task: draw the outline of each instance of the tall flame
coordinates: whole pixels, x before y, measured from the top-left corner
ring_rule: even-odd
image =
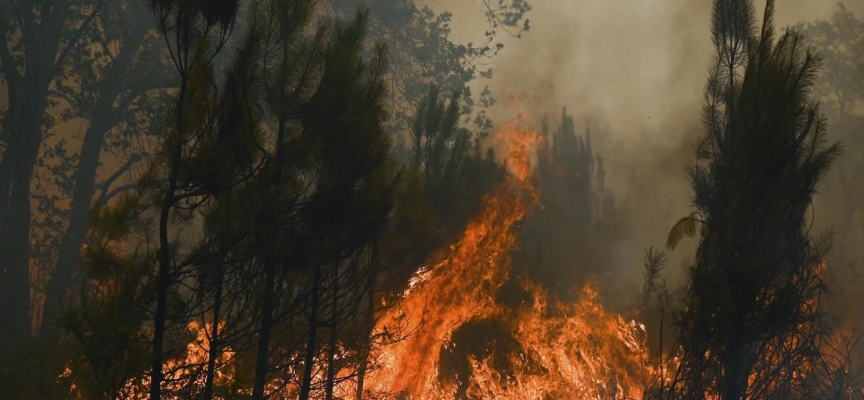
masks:
[[[644,326],[605,310],[594,287],[587,285],[576,303],[566,304],[550,298],[540,286],[523,278],[520,283],[533,300],[515,310],[497,302],[498,291],[510,278],[511,255],[517,248],[517,225],[539,197],[532,185],[533,165],[537,147],[544,135],[520,127],[530,121],[521,114],[492,138],[509,172],[507,178],[484,202],[478,215],[469,222],[461,238],[450,247],[450,254],[442,261],[418,271],[399,300],[398,307],[389,308],[378,320],[375,332],[378,336],[394,339],[375,350],[373,368],[367,373],[364,398],[431,399],[465,398],[548,399],[607,399],[640,398],[646,385],[657,378],[657,371],[648,361]],[[442,351],[455,348],[454,333],[474,322],[493,319],[506,329],[517,345],[507,353],[482,356],[463,354],[470,369],[470,376],[459,376],[456,383],[442,375]],[[212,327],[192,323],[188,328],[198,336],[187,348],[186,359],[165,362],[174,389],[190,388],[194,391],[202,387],[200,367],[207,362],[209,344],[205,332]],[[219,360],[221,368],[216,380],[223,384],[231,382],[234,374],[233,351],[228,348]],[[338,398],[351,398],[356,388],[350,374],[341,373],[333,394]],[[296,396],[296,384],[273,382],[269,385],[277,396]],[[141,382],[128,382],[126,398],[144,398],[147,377]],[[501,372],[495,357],[503,357],[512,370]]]
[[[451,247],[453,254],[433,267],[423,269],[413,280],[399,307],[393,309],[379,321],[378,330],[384,330],[405,318],[406,311],[412,315],[423,315],[414,336],[386,347],[382,353],[379,367],[388,374],[377,374],[371,377],[370,387],[383,391],[407,392],[413,394],[427,394],[421,398],[439,398],[441,393],[435,390],[440,347],[450,339],[454,329],[473,319],[491,315],[500,310],[494,298],[497,291],[507,280],[509,268],[509,253],[515,248],[516,240],[512,227],[525,216],[527,206],[526,195],[534,196],[530,182],[532,148],[540,136],[536,133],[519,129],[518,124],[525,121],[523,117],[508,124],[496,137],[497,144],[503,147],[508,168],[511,172],[510,178],[486,200],[479,215],[469,222],[461,239]]]
[[[390,327],[403,325],[407,316],[420,316],[408,337],[380,348],[376,369],[369,378],[369,393],[399,393],[399,398],[436,399],[456,397],[456,388],[440,380],[441,349],[451,345],[455,331],[469,322],[493,318],[506,319],[514,338],[524,350],[507,355],[511,365],[522,367],[511,376],[504,376],[496,370],[490,358],[469,360],[472,372],[467,390],[459,395],[474,398],[497,397],[519,399],[555,398],[616,398],[618,392],[631,398],[640,397],[644,381],[650,373],[644,343],[644,327],[634,322],[629,323],[601,308],[595,289],[587,286],[578,304],[566,305],[548,301],[545,292],[538,286],[527,281],[522,284],[534,298],[533,305],[523,307],[513,315],[495,299],[498,291],[508,281],[512,254],[517,245],[515,228],[538,196],[532,186],[532,164],[538,142],[543,136],[536,132],[520,129],[528,118],[521,116],[507,125],[494,137],[510,173],[509,178],[484,202],[481,212],[470,222],[447,258],[431,267],[421,269],[411,282],[398,307],[389,310],[378,322],[377,331],[386,333]]]

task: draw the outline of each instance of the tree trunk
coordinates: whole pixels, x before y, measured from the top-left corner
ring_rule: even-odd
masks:
[[[368,360],[372,345],[371,341],[375,323],[375,302],[374,295],[377,267],[377,243],[373,243],[372,254],[369,264],[370,269],[367,275],[366,290],[367,301],[366,322],[367,327],[360,350],[358,352],[359,363],[357,384],[355,400],[363,400],[363,395],[365,375],[368,368]]]
[[[318,317],[321,277],[321,266],[316,266],[315,269],[313,286],[311,295],[312,297],[311,310],[308,339],[304,361],[304,371],[299,400],[308,400],[311,392],[312,374],[314,367],[317,333]]]
[[[47,83],[42,91],[46,93],[32,93],[33,101],[26,101],[24,109],[20,114],[11,116],[18,121],[11,121],[12,138],[0,164],[0,247],[0,259],[2,259],[2,284],[0,296],[0,320],[4,321],[6,328],[0,330],[0,346],[7,350],[17,348],[20,342],[29,337],[31,330],[30,255],[31,251],[30,230],[31,217],[30,184],[42,139],[41,120],[47,106]]]
[[[74,185],[71,204],[69,224],[62,238],[58,251],[57,262],[46,289],[46,301],[42,315],[50,318],[56,314],[70,287],[72,287],[80,250],[92,221],[89,220],[92,200],[95,192],[95,180],[105,136],[110,130],[120,122],[120,113],[126,110],[114,110],[114,115],[95,117],[106,110],[110,110],[128,82],[128,74],[129,68],[143,41],[149,27],[143,23],[136,23],[131,35],[123,42],[123,47],[113,61],[105,79],[106,87],[90,111],[90,123],[84,137],[77,167],[73,177]],[[40,338],[47,339],[56,334],[57,328],[54,324],[47,324],[39,330]]]
[[[74,174],[75,185],[73,189],[69,223],[58,250],[57,263],[52,273],[46,289],[46,297],[42,319],[54,317],[59,310],[72,284],[81,246],[84,241],[87,230],[91,223],[89,219],[91,202],[95,189],[94,182],[105,131],[96,133],[92,125],[86,134],[79,159],[79,165]],[[52,323],[47,323],[39,329],[39,337],[47,339],[53,336],[57,331],[56,325]]]
[[[205,379],[204,393],[203,398],[207,400],[213,399],[213,390],[216,367],[216,358],[220,355],[221,351],[220,334],[219,327],[221,315],[222,302],[223,270],[220,263],[220,267],[215,276],[216,282],[215,295],[213,308],[212,331],[209,342],[208,355],[208,361]]]
[[[335,363],[335,357],[337,349],[338,321],[339,319],[338,299],[339,271],[337,266],[334,271],[331,290],[332,299],[331,310],[329,351],[328,358],[326,387],[325,396],[325,400],[332,400],[337,370]]]
[[[750,375],[745,372],[744,359],[744,347],[740,344],[733,342],[730,346],[729,353],[726,364],[725,373],[726,384],[722,398],[724,400],[743,400],[747,389],[747,375]]]
[[[61,51],[63,30],[66,25],[71,6],[58,4],[53,7],[43,7],[38,16],[34,12],[32,3],[25,3],[18,18],[27,29],[21,38],[25,45],[25,54],[19,65],[10,56],[1,61],[7,92],[7,108],[2,116],[4,121],[3,127],[9,138],[8,145],[0,162],[0,259],[3,263],[0,267],[0,320],[4,321],[4,329],[0,329],[0,351],[15,349],[21,341],[26,339],[31,333],[30,249],[30,183],[43,139],[43,125],[48,102],[48,90],[58,71],[58,66],[64,63],[68,51]],[[0,23],[0,33],[9,34],[10,27],[2,16]],[[77,44],[78,35],[64,44],[65,50],[69,50]],[[86,29],[89,18],[77,30]],[[92,11],[94,16],[101,6]],[[6,47],[4,54],[9,55]]]
[[[371,344],[370,342],[371,338],[367,336],[367,338],[364,338],[365,342],[362,346],[358,353],[359,362],[357,384],[355,398],[355,400],[362,400],[363,396],[365,376],[368,368],[368,361]]]
[[[19,343],[30,335],[31,320],[30,263],[31,242],[29,237],[31,220],[30,185],[43,137],[42,122],[48,103],[48,88],[53,76],[49,71],[29,72],[22,81],[23,85],[16,94],[10,93],[8,109],[4,116],[4,128],[11,139],[0,163],[0,259],[2,263],[2,284],[0,298],[0,318],[7,326],[0,334],[0,346],[7,349],[17,348]],[[41,54],[34,62],[38,63],[46,55]]]
[[[163,379],[162,364],[162,358],[167,315],[167,304],[168,290],[171,283],[171,256],[168,238],[168,221],[170,212],[173,206],[173,198],[176,187],[176,174],[172,172],[168,190],[163,201],[159,221],[159,262],[157,280],[157,301],[154,322],[153,355],[151,369],[150,400],[158,400],[161,396],[161,383]]]
[[[0,294],[0,318],[5,326],[0,331],[0,348],[5,352],[17,349],[21,343],[30,336],[30,320],[31,301],[29,268],[30,246],[29,234],[30,218],[30,204],[29,175],[15,177],[15,181],[12,185],[6,207],[9,212],[8,217],[3,227],[2,252],[3,261]]]
[[[153,356],[151,366],[150,400],[159,400],[161,396],[161,383],[163,379],[162,371],[164,338],[167,315],[167,302],[168,290],[171,283],[171,250],[169,246],[168,232],[169,216],[174,204],[180,165],[184,143],[182,139],[185,131],[185,107],[188,81],[186,75],[181,72],[180,90],[177,101],[175,134],[178,138],[168,138],[168,143],[173,147],[168,162],[168,187],[161,205],[158,229],[159,250],[158,257],[157,290],[156,308],[154,318]]]
[[[262,319],[257,350],[256,366],[253,390],[253,400],[260,400],[264,399],[264,394],[267,374],[269,367],[269,345],[272,328],[272,321],[274,306],[275,266],[273,262],[268,262],[265,266],[265,270],[264,297],[262,303]]]
[[[276,264],[280,259],[278,251],[272,250],[274,257],[265,262],[265,284],[262,305],[262,319],[256,358],[256,368],[253,389],[253,400],[263,400],[267,374],[269,367],[269,344],[272,330],[275,301],[274,295],[276,275]],[[281,199],[282,179],[282,170],[284,154],[284,143],[286,132],[286,122],[281,114],[277,128],[276,153],[276,169],[273,181],[277,199]],[[281,236],[281,228],[276,224],[272,233],[276,246],[279,247]],[[287,49],[283,47],[283,65],[286,65]],[[288,75],[283,73],[281,75],[283,79]],[[282,93],[284,96],[284,84]]]

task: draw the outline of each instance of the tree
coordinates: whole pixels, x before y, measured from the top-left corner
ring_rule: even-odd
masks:
[[[388,308],[398,303],[397,298],[404,290],[417,266],[428,262],[434,251],[452,240],[463,231],[468,219],[475,214],[483,198],[504,178],[505,170],[496,162],[493,150],[484,152],[479,142],[457,117],[460,107],[460,96],[458,92],[452,92],[449,98],[442,99],[438,86],[430,85],[426,96],[415,111],[411,125],[411,151],[407,157],[412,163],[399,169],[390,222],[372,249],[372,274],[366,276],[369,295],[360,311],[363,319],[358,327],[363,336],[359,339],[356,400],[371,395],[364,392],[364,381],[367,370],[375,364],[369,359],[375,347],[404,339],[403,327],[388,327],[389,333],[373,332],[379,316]]]
[[[310,176],[314,177],[314,190],[303,194],[307,204],[299,209],[296,222],[300,240],[295,240],[293,268],[312,273],[312,287],[306,308],[308,330],[299,397],[305,400],[311,395],[317,354],[328,351],[325,397],[331,398],[336,371],[333,361],[338,333],[354,313],[343,313],[344,307],[358,304],[366,294],[362,278],[369,265],[363,253],[374,242],[385,225],[390,211],[389,155],[390,141],[384,128],[387,112],[384,104],[387,88],[383,78],[386,68],[386,47],[381,43],[374,47],[370,58],[363,57],[368,11],[360,10],[352,21],[333,21],[332,33],[324,52],[321,78],[308,104],[303,107],[300,119],[303,127],[300,140],[308,142],[314,164],[309,166]],[[324,345],[319,329],[329,328],[331,341],[329,346]]]
[[[32,318],[38,324],[42,285],[47,285],[46,313],[53,319],[40,332],[40,346],[20,347],[14,358],[0,362],[1,379],[19,396],[110,398],[139,396],[209,398],[249,395],[258,400],[273,395],[333,398],[344,379],[362,379],[380,340],[372,335],[382,298],[400,293],[413,272],[439,245],[458,233],[486,192],[505,173],[467,128],[465,92],[457,87],[449,102],[434,95],[420,107],[417,154],[424,161],[401,168],[394,163],[390,131],[388,48],[382,44],[366,45],[371,13],[363,9],[350,20],[323,17],[315,24],[316,1],[255,0],[242,15],[239,1],[153,0],[142,6],[128,2],[4,3],[0,23],[7,36],[0,59],[10,106],[3,114],[0,183],[9,176],[9,207],[0,204],[3,235],[26,231],[36,245],[24,250],[4,241],[1,251],[23,250],[1,270],[4,290],[4,312],[18,313],[15,338],[24,339]],[[448,15],[431,22],[431,10],[417,20],[412,2],[411,22],[431,26],[402,26],[446,41],[431,52],[462,50],[446,40]],[[528,8],[522,1],[509,6],[487,2],[496,25],[514,27]],[[44,92],[35,104],[14,97],[32,65],[35,92]],[[73,152],[61,128],[84,120],[81,149]],[[18,113],[43,120],[25,136],[15,123]],[[450,68],[472,69],[453,61],[462,56],[427,54],[429,66],[446,58]],[[31,57],[41,40],[50,45],[61,30],[55,49]],[[28,357],[32,377],[13,368],[20,357]],[[27,36],[45,18],[45,31]],[[13,161],[30,168],[30,172],[9,168]],[[37,297],[28,308],[19,305],[29,300],[32,287]],[[63,62],[49,57],[53,50],[64,52]],[[31,176],[50,177],[50,188]],[[14,215],[26,202],[27,218]],[[28,283],[28,268],[40,274]],[[39,69],[54,61],[53,72]],[[233,374],[232,383],[219,377]],[[430,239],[418,248],[417,239]]]
[[[29,274],[31,203],[31,181],[46,127],[53,125],[53,120],[45,113],[51,103],[49,93],[50,86],[63,72],[72,49],[78,45],[80,38],[104,6],[104,1],[81,4],[47,2],[38,4],[4,3],[0,8],[0,30],[4,35],[4,40],[0,41],[0,59],[8,104],[2,115],[3,158],[0,163],[0,255],[4,260],[2,284],[2,318],[8,325],[0,337],[5,349],[13,348],[30,334]]]
[[[542,121],[543,138],[537,150],[537,171],[533,178],[535,187],[542,195],[537,204],[526,219],[520,238],[521,246],[514,263],[514,268],[547,288],[551,294],[560,298],[574,299],[575,289],[579,288],[598,271],[605,256],[600,255],[599,247],[602,239],[598,228],[602,220],[598,202],[603,197],[604,173],[601,156],[593,151],[591,129],[586,125],[583,135],[578,134],[573,118],[564,108],[557,129],[552,130],[546,117]]]
[[[460,116],[466,124],[471,123],[475,129],[482,132],[491,128],[491,122],[482,110],[476,110],[476,106],[489,107],[496,101],[487,87],[477,97],[473,96],[468,85],[477,78],[489,78],[494,74],[489,62],[505,47],[498,36],[504,34],[517,37],[531,28],[526,15],[532,8],[526,0],[483,0],[479,5],[488,25],[483,37],[478,43],[459,44],[450,39],[452,12],[437,13],[428,6],[420,6],[411,0],[376,0],[369,2],[354,0],[326,0],[321,2],[329,13],[342,16],[349,15],[361,4],[367,4],[370,10],[370,39],[387,42],[390,53],[390,67],[388,71],[388,82],[391,88],[388,105],[393,115],[389,128],[391,133],[395,136],[397,149],[403,158],[410,153],[411,147],[406,141],[413,115],[427,94],[428,84],[435,84],[445,93],[457,92],[460,97]]]
[[[153,160],[141,186],[151,193],[154,210],[158,214],[156,254],[157,266],[153,285],[156,289],[150,377],[150,399],[159,399],[162,393],[164,352],[169,314],[177,314],[178,310],[169,310],[169,293],[182,308],[182,293],[175,292],[177,284],[183,281],[185,272],[200,254],[195,251],[183,252],[177,236],[172,238],[169,231],[179,229],[188,224],[219,195],[251,177],[260,154],[258,140],[259,114],[253,106],[257,101],[260,34],[254,27],[247,32],[227,66],[224,80],[216,79],[216,61],[231,36],[239,5],[237,1],[194,1],[152,0],[150,6],[177,74],[179,82],[169,118],[170,125],[164,126],[160,152]]]
[[[297,203],[301,198],[297,188],[302,187],[303,169],[311,157],[298,139],[298,114],[313,92],[319,75],[325,43],[325,26],[321,24],[309,42],[302,41],[311,20],[315,1],[305,1],[282,3],[272,1],[256,2],[253,16],[266,27],[264,34],[265,46],[262,66],[265,74],[264,101],[270,112],[264,122],[270,125],[275,146],[261,172],[252,183],[250,202],[258,208],[247,210],[252,226],[249,245],[252,249],[254,270],[263,272],[263,286],[256,288],[260,296],[254,304],[261,321],[255,329],[257,335],[252,398],[265,399],[265,388],[273,366],[272,359],[283,354],[281,350],[299,353],[299,347],[293,345],[287,350],[275,345],[271,338],[276,327],[285,322],[283,308],[293,312],[293,287],[286,296],[287,307],[280,307],[280,298],[285,286],[294,284],[285,272],[288,263],[287,256],[291,228],[297,211]]]
[[[92,0],[80,2],[7,2],[0,6],[0,30],[4,35],[0,50],[0,71],[7,107],[2,112],[0,179],[4,200],[0,204],[0,234],[3,238],[0,253],[4,259],[2,315],[10,328],[3,332],[3,345],[13,347],[41,324],[43,301],[49,315],[57,314],[61,300],[72,286],[80,248],[89,225],[90,207],[98,189],[104,199],[117,194],[124,174],[141,157],[131,138],[139,131],[140,115],[148,110],[154,82],[161,69],[159,58],[145,55],[153,49],[153,40],[146,37],[151,28],[143,5]],[[102,151],[109,148],[125,159],[118,170],[101,167]],[[71,137],[69,127],[82,123],[83,134],[80,150],[70,146],[78,141]],[[50,324],[39,332],[44,337],[52,336],[56,331]],[[99,182],[100,172],[109,177]]]
[[[705,132],[698,147],[697,163],[689,169],[695,212],[679,221],[670,233],[669,243],[672,248],[682,236],[698,233],[700,240],[694,265],[690,268],[685,305],[676,322],[680,330],[681,360],[669,398],[705,399],[818,398],[824,394],[819,379],[820,342],[828,327],[819,303],[823,292],[823,265],[828,243],[811,237],[808,213],[817,184],[840,153],[840,144],[826,144],[826,120],[809,96],[822,60],[803,46],[803,38],[792,29],[775,38],[773,22],[774,1],[768,0],[761,29],[757,28],[752,0],[716,0],[713,7],[712,32],[715,55],[706,88],[704,114]]]
[[[451,92],[449,98],[441,98],[440,87],[429,85],[427,94],[418,105],[411,122],[411,139],[410,164],[403,168],[392,223],[381,243],[380,250],[382,267],[392,281],[384,285],[386,291],[400,292],[415,269],[426,261],[431,252],[450,241],[456,235],[461,233],[465,223],[477,211],[482,199],[504,176],[504,169],[497,164],[493,150],[484,151],[478,138],[469,131],[459,119],[461,96],[458,92]]]
[[[78,300],[74,306],[68,306],[59,316],[59,324],[71,339],[64,344],[73,350],[67,362],[65,376],[75,382],[72,391],[79,397],[113,399],[131,396],[128,383],[143,376],[150,361],[149,340],[142,327],[149,318],[146,311],[152,297],[144,277],[154,261],[146,237],[136,240],[135,235],[142,230],[140,224],[148,224],[149,220],[138,218],[144,209],[138,196],[124,195],[111,205],[107,205],[95,210],[94,224],[82,253],[81,271],[85,278],[79,287]]]
[[[387,114],[383,103],[386,93],[383,77],[386,66],[386,47],[375,46],[371,57],[364,57],[367,12],[359,12],[352,21],[333,20],[321,22],[315,30],[308,29],[316,2],[257,1],[250,4],[250,31],[260,31],[260,95],[252,109],[260,110],[261,141],[256,142],[262,156],[251,179],[223,189],[211,214],[213,234],[224,238],[214,242],[238,242],[228,254],[222,249],[215,264],[237,272],[217,274],[210,280],[208,313],[225,316],[227,329],[241,315],[228,304],[231,299],[220,296],[218,287],[235,280],[247,283],[246,291],[234,292],[234,296],[250,296],[253,325],[247,347],[254,350],[239,358],[253,371],[252,397],[258,399],[273,395],[274,390],[305,398],[323,386],[331,394],[343,361],[337,358],[336,343],[343,344],[343,332],[358,319],[350,310],[363,302],[369,268],[368,250],[389,216],[389,198],[391,190],[389,156],[390,142],[383,127]],[[211,328],[213,339],[225,334],[224,328]],[[315,372],[327,367],[325,375]],[[320,363],[322,354],[329,360]]]
[[[665,285],[665,280],[663,283],[659,282],[663,268],[665,269],[666,260],[664,251],[656,249],[653,246],[645,249],[645,260],[644,267],[645,271],[643,274],[644,282],[642,291],[643,297],[641,305],[644,307],[648,304],[652,296],[661,296]]]
[[[823,73],[815,86],[815,94],[821,97],[831,111],[836,125],[843,126],[848,123],[847,118],[864,99],[864,81],[861,77],[864,63],[864,24],[840,2],[837,12],[827,21],[820,21],[799,24],[795,27],[804,35],[807,43],[819,48],[824,61]]]
[[[133,188],[124,178],[145,156],[147,148],[139,144],[152,129],[153,115],[168,82],[160,81],[168,66],[159,58],[158,41],[149,35],[153,30],[148,11],[144,4],[117,2],[106,4],[93,23],[93,28],[84,32],[82,38],[83,44],[73,48],[71,58],[76,61],[62,78],[55,83],[57,96],[69,103],[62,120],[67,122],[77,118],[85,119],[87,123],[79,152],[72,157],[78,163],[69,163],[68,178],[72,188],[63,188],[63,193],[71,198],[67,219],[59,233],[60,241],[56,244],[56,255],[49,260],[53,264],[46,286],[36,291],[45,293],[44,312],[34,312],[38,326],[42,316],[53,318],[74,282],[81,246],[92,223],[90,207],[104,205],[115,196]],[[50,338],[57,332],[50,320],[39,332],[41,338]],[[104,168],[104,161],[118,164],[113,168]],[[90,47],[101,43],[101,50],[95,51]],[[113,157],[101,157],[107,149]],[[117,40],[120,47],[106,45]],[[58,181],[64,174],[57,170]]]
[[[814,88],[814,93],[819,99],[832,122],[828,134],[832,139],[842,141],[846,150],[844,157],[838,160],[820,193],[822,207],[817,206],[816,213],[824,218],[836,218],[835,227],[837,231],[832,259],[833,268],[829,268],[829,278],[832,283],[832,295],[828,304],[831,309],[843,314],[842,322],[848,327],[855,324],[860,311],[848,304],[859,304],[862,261],[864,256],[859,245],[864,238],[861,199],[864,193],[857,183],[858,173],[864,166],[864,114],[861,107],[864,102],[864,35],[864,22],[840,4],[836,12],[829,20],[798,24],[796,28],[805,36],[805,42],[819,48],[824,58],[823,72]]]

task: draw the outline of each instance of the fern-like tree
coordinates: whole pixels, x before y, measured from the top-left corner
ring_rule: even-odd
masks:
[[[717,398],[727,400],[781,398],[822,398],[827,393],[821,385],[820,340],[829,328],[819,302],[824,292],[823,267],[828,242],[813,239],[808,211],[818,183],[840,153],[839,144],[826,144],[826,120],[809,96],[820,65],[820,57],[802,45],[802,37],[791,29],[776,37],[773,24],[774,0],[767,0],[762,27],[758,29],[752,0],[714,0],[712,34],[715,54],[705,93],[704,119],[705,131],[698,147],[696,164],[689,169],[695,211],[671,229],[668,245],[673,248],[684,235],[698,233],[699,244],[694,265],[690,268],[685,307],[678,317],[682,358],[670,397],[694,399]]]

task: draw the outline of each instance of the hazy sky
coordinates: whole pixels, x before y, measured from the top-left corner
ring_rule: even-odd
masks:
[[[689,188],[683,169],[693,158],[693,145],[700,135],[701,103],[704,83],[711,55],[709,24],[711,0],[529,0],[534,9],[530,12],[531,30],[520,39],[507,39],[505,48],[496,60],[494,79],[479,82],[479,86],[488,85],[500,99],[513,94],[522,100],[523,106],[537,118],[548,112],[555,127],[563,106],[575,117],[578,132],[583,131],[587,119],[591,118],[593,127],[603,122],[608,128],[606,133],[599,132],[592,137],[605,158],[608,172],[608,187],[617,197],[621,215],[632,230],[627,237],[622,238],[614,264],[620,266],[617,276],[625,286],[638,283],[643,247],[650,245],[662,247],[669,229],[678,218],[689,213]],[[454,11],[453,34],[457,42],[480,41],[486,25],[478,12],[479,0],[425,0],[433,9]],[[829,18],[838,9],[834,0],[777,0],[776,25],[781,28],[798,22]],[[685,247],[670,256],[670,267],[666,274],[674,277],[693,252]],[[510,118],[515,113],[502,100],[491,114],[498,122]],[[860,18],[864,13],[864,0],[845,1],[845,6]],[[765,0],[756,0],[756,7],[761,13]]]
[[[529,13],[532,29],[519,40],[506,40],[506,47],[495,63],[496,75],[488,84],[500,96],[511,94],[522,96],[538,110],[551,110],[566,106],[578,115],[602,118],[621,134],[666,127],[688,114],[698,116],[703,84],[711,52],[709,37],[711,0],[530,0],[533,10]],[[432,8],[454,10],[454,37],[460,41],[480,40],[485,27],[478,12],[479,0],[425,0]],[[777,0],[777,25],[781,27],[798,22],[829,18],[837,8],[834,0]],[[864,0],[846,0],[847,8],[858,15],[864,15]],[[761,11],[765,1],[756,0],[756,7]]]

